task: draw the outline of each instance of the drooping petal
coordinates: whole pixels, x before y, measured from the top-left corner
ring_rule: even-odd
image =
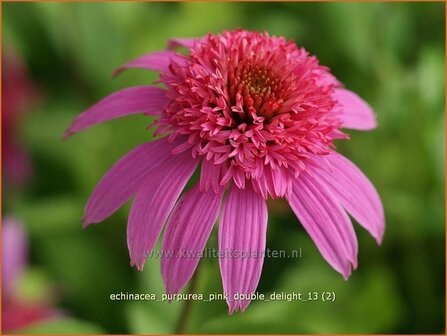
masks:
[[[361,172],[359,168],[346,158],[336,152],[332,152],[331,154],[324,157],[327,164],[326,169],[320,169],[314,168],[313,174],[319,177],[327,186],[338,199],[341,204],[357,221],[362,226],[374,237],[379,244],[382,242],[385,227],[385,223],[383,206],[379,196],[375,188],[365,175]]]
[[[352,224],[346,213],[332,193],[325,185],[306,173],[302,173],[294,182],[291,193],[288,199],[289,204],[303,226],[314,242],[322,255],[332,267],[339,272],[347,279],[351,272],[351,265],[356,269],[357,261],[357,241]]]
[[[130,210],[127,229],[127,240],[131,261],[131,266],[135,265],[140,270],[142,270],[147,255],[153,248],[158,238],[162,228],[168,216],[172,210],[181,192],[197,166],[198,162],[193,159],[188,151],[171,157],[149,175],[143,183],[137,194]]]
[[[216,193],[212,191],[204,192],[200,191],[199,185],[197,185],[181,197],[169,218],[164,235],[162,247],[162,254],[161,271],[167,293],[172,294],[178,293],[186,284],[190,279],[194,272],[199,262],[205,246],[217,218],[223,194],[223,189]]]
[[[167,138],[164,138],[159,140],[141,145],[132,150],[113,165],[97,185],[89,199],[85,208],[83,221],[84,227],[92,223],[96,223],[100,222],[115,212],[133,196],[137,193],[143,182],[155,169],[161,167],[165,161],[169,159],[171,155],[170,152],[175,144],[169,144]]]
[[[165,90],[156,87],[144,86],[130,87],[114,93],[103,99],[79,115],[74,121],[66,132],[63,138],[66,138],[75,133],[100,123],[124,116],[143,113],[154,116],[160,116],[164,107],[169,103],[169,99],[165,95]]]
[[[195,42],[200,39],[196,38],[173,38],[168,41],[168,46],[167,44],[168,49],[174,49],[177,47],[183,47],[188,48],[188,49],[193,47]]]
[[[340,118],[342,122],[342,127],[360,130],[370,130],[377,127],[377,123],[375,114],[370,106],[361,98],[353,92],[342,88],[335,89],[334,97],[341,105],[339,112],[340,112]]]
[[[289,191],[289,185],[284,169],[277,167],[273,169],[267,166],[268,167],[264,167],[263,176],[261,180],[264,180],[267,189],[272,198],[276,199],[284,197]]]
[[[207,191],[212,190],[216,193],[218,193],[221,187],[219,184],[222,175],[223,169],[222,165],[216,165],[206,160],[203,160],[201,166],[200,183],[200,187],[202,191]]]
[[[224,291],[228,296],[229,311],[231,315],[234,311],[240,310],[244,311],[250,302],[250,300],[234,300],[235,294],[250,295],[254,293],[259,281],[264,258],[266,241],[267,221],[268,216],[266,202],[259,193],[255,192],[250,183],[244,190],[240,189],[233,185],[223,206],[219,229],[219,262]]]
[[[135,68],[139,68],[161,72],[165,72],[169,69],[169,65],[174,62],[182,64],[187,60],[186,57],[178,53],[171,51],[157,51],[159,52],[154,52],[143,55],[121,66],[114,71],[113,76],[117,76],[122,72],[128,69]]]
[[[23,226],[17,220],[10,218],[5,218],[2,223],[2,280],[3,290],[5,294],[11,291],[13,285],[24,269],[27,262],[28,245],[26,235]]]

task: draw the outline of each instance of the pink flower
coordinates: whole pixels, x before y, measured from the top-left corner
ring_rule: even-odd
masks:
[[[27,265],[28,244],[24,229],[20,223],[14,219],[10,218],[5,218],[2,223],[2,285],[3,293],[11,293],[15,282],[22,274]]]
[[[51,302],[29,302],[18,296],[18,282],[28,266],[27,261],[28,244],[26,235],[23,227],[21,223],[11,218],[5,218],[2,223],[2,331],[6,332],[15,331],[26,327],[32,324],[60,316],[60,312],[51,307]]]
[[[348,138],[339,128],[366,130],[376,128],[375,116],[370,106],[354,93],[342,87],[335,77],[312,56],[291,41],[261,33],[238,30],[196,39],[176,39],[169,42],[169,50],[147,54],[122,66],[115,73],[131,68],[144,68],[160,72],[160,81],[165,87],[143,86],[131,87],[110,95],[80,115],[67,131],[66,136],[111,119],[137,113],[158,117],[151,125],[156,127],[155,135],[166,136],[159,140],[140,145],[117,162],[102,179],[94,191],[85,208],[84,225],[100,222],[113,213],[131,198],[135,197],[129,216],[127,233],[131,264],[142,270],[147,255],[153,248],[165,223],[166,229],[162,245],[163,252],[175,251],[174,255],[163,254],[161,270],[167,293],[178,293],[191,277],[200,259],[200,252],[184,255],[181,251],[201,252],[219,215],[219,261],[224,290],[227,295],[230,313],[247,308],[250,300],[234,298],[236,293],[247,295],[255,292],[260,277],[266,243],[267,219],[266,198],[285,198],[329,264],[346,278],[357,265],[357,239],[347,211],[380,243],[384,232],[384,214],[380,199],[374,187],[355,165],[335,151],[333,140]],[[200,165],[200,182],[180,196],[187,182]],[[188,48],[188,57],[171,50],[177,46]]]
[[[26,69],[21,59],[16,54],[9,51],[2,54],[2,137],[3,167],[8,184],[9,183],[20,185],[26,182],[30,175],[31,171],[31,164],[28,155],[21,147],[18,140],[18,130],[21,119],[26,110],[36,98],[36,91],[29,77]]]

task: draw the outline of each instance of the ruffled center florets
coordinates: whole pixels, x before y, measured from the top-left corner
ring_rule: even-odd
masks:
[[[228,92],[233,106],[237,106],[237,103],[242,100],[242,108],[233,110],[239,115],[241,121],[245,120],[253,114],[270,118],[280,109],[284,101],[282,97],[284,84],[280,77],[266,66],[258,66],[249,60],[240,63],[228,76]]]
[[[291,41],[263,34],[238,30],[217,35],[210,35],[198,41],[190,50],[189,61],[181,64],[175,63],[171,64],[169,71],[162,74],[161,79],[168,88],[167,94],[173,102],[166,108],[164,117],[157,121],[158,126],[157,133],[171,133],[171,137],[185,136],[185,142],[175,149],[174,153],[190,149],[194,157],[199,156],[203,157],[201,187],[217,189],[232,180],[239,188],[244,188],[246,183],[250,183],[265,196],[281,197],[290,190],[290,180],[306,168],[312,155],[322,155],[327,153],[334,139],[346,137],[338,130],[340,122],[334,110],[333,90],[338,84],[332,75],[304,50],[299,48]]]

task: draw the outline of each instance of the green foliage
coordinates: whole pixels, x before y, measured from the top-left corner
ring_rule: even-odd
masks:
[[[45,335],[54,334],[100,334],[104,333],[104,330],[96,325],[73,318],[64,317],[49,321],[41,322],[28,327],[24,329],[19,330],[18,333],[23,334],[47,334]]]

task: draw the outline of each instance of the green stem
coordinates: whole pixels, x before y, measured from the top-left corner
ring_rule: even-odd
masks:
[[[177,325],[175,334],[184,334],[186,330],[191,312],[193,300],[186,300],[186,301],[181,312]],[[197,283],[199,267],[198,265],[190,281],[190,284],[188,288],[188,293],[191,294],[196,292],[197,287]]]

